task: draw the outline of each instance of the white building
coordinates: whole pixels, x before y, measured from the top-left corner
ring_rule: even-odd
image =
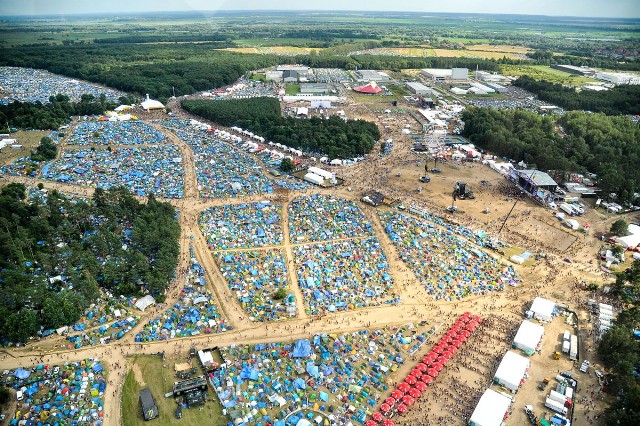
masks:
[[[428,87],[421,83],[417,82],[407,82],[406,85],[410,92],[411,92],[417,95],[430,95],[432,92],[431,88]]]
[[[283,78],[283,71],[268,71],[265,73],[265,77],[267,81],[282,82]]]
[[[540,325],[524,320],[518,330],[513,342],[512,347],[520,349],[529,355],[533,355],[535,352],[544,334],[544,328]]]
[[[468,68],[452,68],[451,71],[451,78],[454,80],[468,80],[468,76],[469,72]]]
[[[600,72],[595,75],[597,79],[609,82],[615,84],[623,84],[636,85],[640,84],[640,75],[629,73]]]
[[[469,423],[470,426],[499,426],[503,423],[505,415],[509,409],[512,402],[512,399],[507,396],[490,389],[487,389],[480,399],[474,411],[471,416]]]
[[[452,76],[452,69],[422,69],[420,74],[427,78],[438,81],[442,81],[446,79],[450,79]]]
[[[556,304],[552,301],[541,297],[536,297],[533,302],[530,310],[532,311],[535,318],[545,322],[551,321],[553,316],[553,312]]]
[[[355,72],[358,79],[358,81],[387,81],[392,78],[386,73],[381,71],[371,70],[358,70]]]
[[[508,351],[503,358],[494,376],[493,381],[509,389],[515,394],[518,390],[519,386],[523,383],[525,377],[530,366],[530,360],[520,355],[510,351]]]

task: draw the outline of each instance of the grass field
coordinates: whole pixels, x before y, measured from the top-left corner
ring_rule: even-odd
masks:
[[[248,47],[226,48],[226,50],[240,53],[261,54],[289,55],[299,55],[308,54],[312,51],[320,52],[322,49],[291,46],[257,46],[255,47]]]
[[[162,359],[158,356],[136,356],[134,362],[134,368],[127,373],[123,389],[122,406],[123,422],[124,426],[149,426],[148,422],[143,419],[139,399],[139,390],[146,386],[151,390],[159,410],[159,417],[150,422],[155,426],[167,426],[177,424],[184,426],[223,425],[227,424],[227,419],[222,413],[222,409],[217,400],[207,402],[202,410],[198,408],[190,409],[184,409],[182,419],[178,420],[175,418],[176,404],[173,398],[165,398],[164,393],[170,391],[175,379],[172,368],[163,368]],[[139,369],[139,377],[134,373],[134,369]],[[216,397],[209,391],[209,399]],[[139,383],[140,379],[144,380],[144,386]],[[173,365],[168,360],[166,365]]]
[[[522,59],[520,55],[512,53],[493,51],[469,50],[443,49],[433,49],[435,56],[442,57],[464,57],[468,58],[491,59],[500,59],[504,57],[511,59]]]
[[[286,84],[285,89],[285,94],[288,95],[295,95],[299,93],[300,93],[300,85],[298,84]]]
[[[555,83],[577,86],[599,81],[594,79],[580,76],[553,69],[548,66],[538,65],[501,65],[501,71],[502,75],[515,76],[527,75],[538,80],[543,80]]]
[[[495,52],[509,53],[520,54],[525,54],[531,51],[531,49],[522,46],[502,45],[479,44],[477,45],[468,45],[464,47],[468,50],[476,51]]]
[[[18,158],[28,156],[31,150],[35,149],[39,145],[40,139],[48,134],[48,131],[19,131],[11,134],[10,138],[17,140],[17,143],[23,145],[23,149],[12,149],[9,145],[0,151],[0,164],[7,164],[12,162]]]

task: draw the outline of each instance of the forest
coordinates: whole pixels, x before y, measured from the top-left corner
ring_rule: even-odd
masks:
[[[44,69],[54,73],[98,83],[117,89],[142,96],[147,94],[164,102],[172,95],[181,96],[232,84],[246,72],[283,63],[297,63],[315,67],[337,67],[349,69],[390,69],[395,70],[426,67],[466,67],[472,69],[477,65],[486,70],[498,70],[498,62],[471,58],[413,58],[393,56],[361,55],[302,55],[290,57],[271,55],[244,54],[221,50],[207,43],[160,44],[106,43],[99,44],[63,45],[34,45],[0,49],[0,65],[17,66]]]
[[[50,191],[44,196],[42,192],[34,190],[28,192],[23,184],[11,183],[0,190],[0,296],[4,302],[0,306],[0,343],[23,342],[41,330],[48,330],[75,323],[81,317],[83,310],[99,298],[101,288],[116,295],[137,296],[149,293],[162,302],[169,281],[174,276],[179,252],[178,238],[181,231],[171,204],[158,202],[151,196],[146,203],[141,203],[124,188],[118,188],[107,191],[96,189],[93,200],[70,199],[55,191]]]
[[[49,103],[44,104],[40,102],[32,103],[15,101],[9,104],[3,105],[0,104],[0,123],[6,124],[7,123],[12,127],[24,129],[57,129],[62,125],[70,121],[71,116],[78,115],[97,115],[102,114],[107,110],[114,109],[117,105],[108,101],[103,94],[98,99],[89,94],[82,95],[80,102],[71,102],[68,96],[59,94],[54,96],[49,97]],[[132,103],[130,98],[121,98],[122,103]]]
[[[605,193],[612,192],[617,193],[621,201],[628,202],[633,201],[633,194],[640,191],[640,143],[640,124],[624,116],[610,116],[577,111],[568,112],[554,122],[553,118],[522,110],[511,111],[486,108],[469,108],[464,112],[462,117],[465,124],[464,135],[480,147],[500,156],[505,156],[518,162],[522,160],[542,170],[589,172],[598,174],[598,185]],[[566,135],[560,136],[561,130]]]
[[[583,90],[578,92],[573,88],[544,81],[535,80],[527,76],[521,76],[513,84],[537,95],[542,100],[559,106],[568,110],[582,110],[594,112],[600,112],[610,115],[637,114],[640,110],[640,85],[619,85],[611,89],[604,91]]]
[[[331,158],[351,158],[370,153],[381,134],[374,123],[358,120],[345,121],[335,116],[325,119],[318,118],[302,119],[281,116],[279,103],[276,98],[259,98],[219,101],[201,100],[182,100],[182,107],[189,112],[225,126],[238,126],[249,130],[271,141],[307,151],[325,155]]]
[[[617,274],[613,289],[613,295],[619,298],[624,307],[615,320],[613,326],[603,336],[598,345],[597,350],[603,363],[611,372],[606,390],[610,395],[615,396],[614,402],[605,412],[605,424],[627,426],[640,424],[640,382],[638,378],[640,374],[640,346],[634,333],[640,320],[640,310],[636,305],[640,295],[640,260],[636,260],[629,268]]]

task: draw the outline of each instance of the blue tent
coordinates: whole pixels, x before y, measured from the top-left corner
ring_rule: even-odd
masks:
[[[302,389],[302,390],[306,389],[306,384],[303,379],[299,378],[296,378],[293,382],[294,388],[297,389]]]
[[[314,365],[310,363],[309,365],[308,363],[306,370],[309,375],[315,378],[316,377],[318,377],[319,373],[319,367]]]
[[[29,377],[31,373],[31,372],[20,367],[21,368],[16,369],[13,375],[19,379],[25,379]]]
[[[311,344],[309,340],[305,339],[301,339],[296,341],[291,355],[295,358],[304,358],[308,357],[311,353]]]

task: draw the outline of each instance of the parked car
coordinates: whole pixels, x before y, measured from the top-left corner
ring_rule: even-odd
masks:
[[[421,176],[420,178],[420,182],[425,183],[429,183],[431,179],[430,178],[429,176],[425,175],[426,176]]]

